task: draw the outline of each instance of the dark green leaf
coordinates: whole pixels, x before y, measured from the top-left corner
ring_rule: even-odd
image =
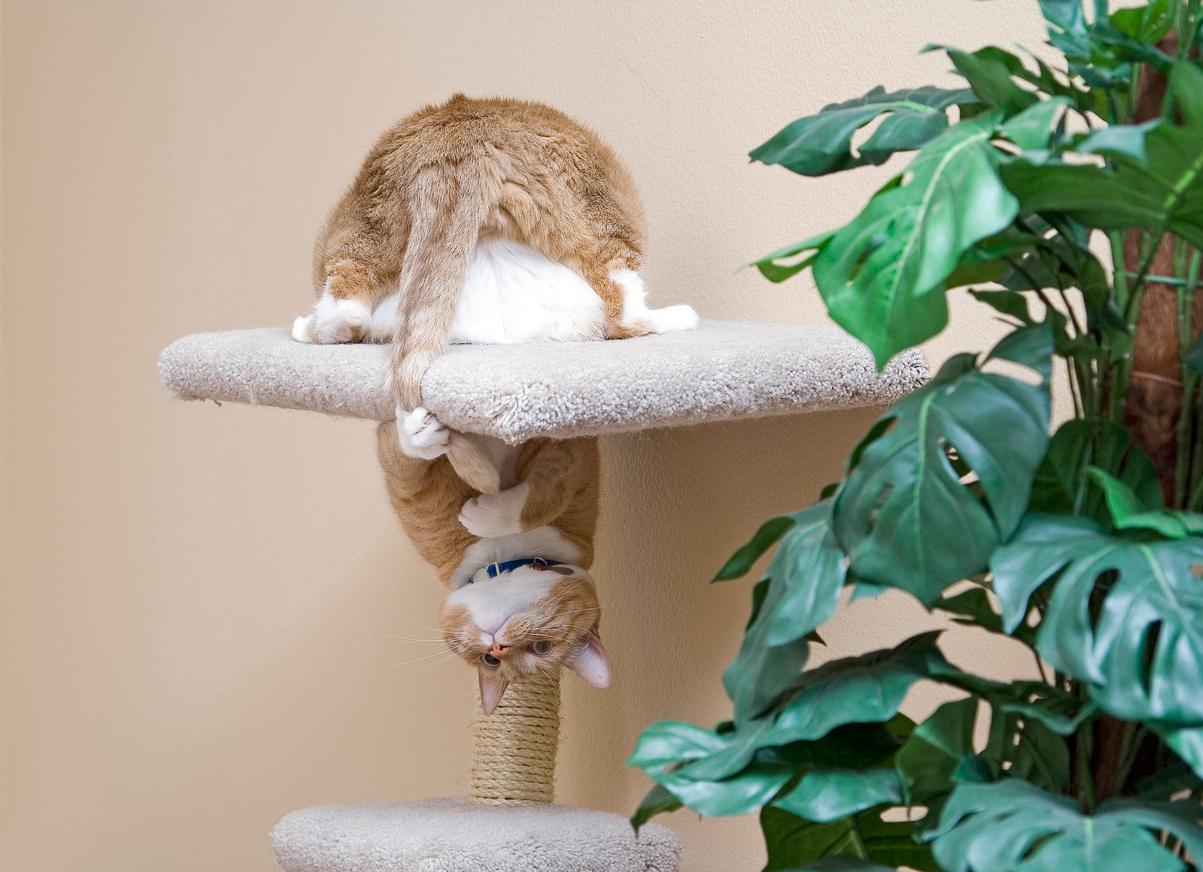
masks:
[[[817,253],[832,235],[833,231],[816,235],[777,250],[753,262],[764,277],[775,283],[783,282],[812,265]],[[805,257],[797,257],[806,252],[815,252]],[[796,258],[786,263],[779,262],[790,258]]]
[[[939,872],[928,847],[917,843],[912,835],[914,825],[908,821],[882,821],[880,809],[865,811],[855,816],[828,823],[811,823],[774,807],[766,807],[761,814],[761,826],[764,833],[769,859],[764,872],[778,872],[816,862],[822,858],[842,855],[857,857],[890,867],[906,866],[925,872]]]
[[[884,722],[895,714],[909,688],[920,679],[940,674],[949,666],[935,644],[940,632],[929,632],[912,637],[895,648],[828,662],[803,674],[797,681],[789,702],[785,704],[776,720],[772,735],[777,741],[814,739],[825,735],[836,726],[856,722]]]
[[[774,741],[769,732],[771,720],[767,720],[731,725],[729,729],[711,731],[678,722],[661,722],[646,728],[629,763],[640,768],[686,806],[708,816],[744,814],[766,805],[802,768],[840,769],[881,765],[897,748],[897,742],[885,724],[848,724],[813,742]]]
[[[1086,489],[1085,469],[1089,466],[1095,466],[1106,470],[1133,491],[1144,508],[1155,509],[1161,505],[1162,491],[1156,470],[1147,456],[1132,440],[1130,434],[1122,427],[1109,421],[1093,419],[1073,419],[1062,425],[1050,440],[1047,453],[1034,478],[1030,506],[1033,511],[1051,514],[1081,514],[1103,520],[1107,517],[1102,502],[1094,492]]]
[[[997,281],[1008,271],[1008,261],[1037,244],[1038,239],[1030,234],[1008,230],[979,241],[963,253],[956,269],[944,279],[945,289],[957,288],[972,284]]]
[[[978,702],[972,697],[941,705],[926,721],[918,725],[896,756],[896,765],[906,802],[911,805],[927,803],[948,793],[952,788],[953,774],[966,758],[973,755],[973,731]]]
[[[1147,162],[1146,141],[1147,134],[1156,127],[1157,121],[1135,124],[1117,124],[1093,131],[1079,140],[1074,149],[1078,153],[1126,157],[1140,163]]]
[[[957,594],[943,597],[931,607],[958,616],[952,620],[962,624],[980,627],[994,633],[1003,633],[1002,620],[991,603],[985,589],[975,586]]]
[[[1190,852],[1198,857],[1203,846],[1203,832],[1197,824],[1199,809],[1196,803],[1107,803],[1093,816],[1083,816],[1069,798],[1048,794],[1025,782],[1011,779],[988,784],[958,784],[942,809],[938,826],[923,837],[932,840],[936,859],[947,872],[1070,870],[1077,872],[1177,872],[1185,867],[1157,838],[1156,831],[1167,830],[1182,840]]]
[[[645,728],[639,738],[635,750],[626,764],[646,770],[653,770],[688,761],[702,758],[727,747],[729,740],[710,730],[680,721],[659,721]]]
[[[975,690],[996,709],[1005,714],[1014,714],[1026,720],[1037,722],[1059,736],[1072,735],[1082,724],[1096,715],[1098,707],[1074,695],[1039,681],[1015,681],[1010,683]]]
[[[1015,527],[1027,505],[1032,477],[1045,452],[1049,407],[1051,336],[1046,326],[1018,330],[1000,342],[985,362],[1007,360],[1035,371],[1042,381],[1037,385],[978,368],[972,354],[951,357],[932,381],[894,406],[881,420],[894,428],[876,427],[854,452],[846,482],[836,498],[833,515],[835,535],[851,559],[851,569],[859,578],[908,590],[926,604],[933,604],[948,584],[984,571],[989,555]],[[978,476],[980,489],[966,486],[949,458],[950,449]]]
[[[1108,167],[1057,163],[1036,164],[1018,159],[1002,167],[1002,175],[1007,187],[1018,197],[1025,212],[1063,211],[1089,226],[1109,230],[1140,228],[1156,233],[1169,232],[1203,248],[1203,72],[1187,61],[1175,65],[1169,87],[1182,113],[1184,124],[1180,126],[1164,119],[1145,135],[1146,162],[1116,153]]]
[[[1066,98],[1057,97],[1034,103],[1005,122],[1001,128],[1001,133],[1013,143],[1023,149],[1039,149],[1047,146],[1054,129],[1054,122],[1064,114],[1065,107],[1071,102]]]
[[[725,750],[732,741],[732,734],[721,734],[681,722],[664,721],[653,724],[645,729],[628,764],[642,769],[677,800],[702,814],[714,816],[746,813],[766,804],[792,776],[791,767],[777,763],[749,765],[726,779],[690,778],[688,763]]]
[[[991,562],[995,590],[1000,598],[1007,627],[1014,627],[1025,616],[1029,596],[1049,579],[1056,577],[1038,635],[1038,651],[1057,669],[1088,683],[1091,696],[1105,711],[1123,719],[1191,725],[1203,722],[1203,587],[1194,570],[1203,563],[1203,538],[1146,541],[1108,534],[1093,522],[1080,518],[1033,515],[1027,517],[1012,540],[995,554]]]
[[[1091,50],[1087,24],[1081,0],[1039,0],[1040,8],[1046,22],[1051,43],[1071,58],[1080,59],[1089,59]]]
[[[1151,530],[1167,538],[1182,539],[1194,533],[1203,532],[1203,515],[1158,507],[1153,509],[1147,508],[1138,496],[1128,485],[1096,467],[1088,467],[1086,471],[1090,478],[1102,489],[1112,524],[1115,528],[1123,530]]]
[[[1017,114],[1037,103],[1038,98],[1030,92],[1021,88],[1014,82],[1006,65],[1000,61],[993,58],[949,48],[946,52],[959,73],[968,81],[976,96],[984,104],[1001,108],[1008,116]]]
[[[831,502],[824,501],[796,515],[796,527],[780,548],[769,571],[774,583],[784,584],[785,592],[778,607],[769,618],[765,643],[772,646],[783,645],[810,634],[833,614],[846,576],[845,556],[835,543],[830,528]]]
[[[784,537],[768,569],[769,587],[747,630],[738,655],[724,673],[724,684],[735,706],[735,719],[740,721],[756,717],[794,680],[805,661],[808,647],[806,637],[834,613],[845,576],[845,561],[830,532],[830,501],[823,501],[793,516],[793,527]]]
[[[1184,762],[1175,762],[1135,784],[1136,797],[1144,800],[1169,801],[1174,795],[1184,791],[1195,792],[1203,789],[1203,778]]]
[[[1203,726],[1180,727],[1176,728],[1158,724],[1155,729],[1166,743],[1199,777],[1203,778]]]
[[[1009,72],[1011,76],[1032,85],[1049,96],[1063,97],[1068,99],[1080,109],[1089,111],[1094,105],[1094,98],[1091,92],[1081,90],[1063,73],[1059,75],[1043,60],[1034,56],[1028,58],[1037,66],[1035,71],[1028,68],[1022,59],[1013,53],[995,46],[988,46],[971,53],[974,57],[1000,64]]]
[[[917,681],[925,677],[938,676],[951,669],[936,645],[937,631],[910,638],[895,648],[832,661],[802,674],[770,714],[740,723],[722,748],[691,765],[687,771],[691,778],[722,779],[742,770],[761,749],[817,740],[843,725],[886,722],[895,714],[908,689]]]
[[[794,527],[795,521],[792,516],[779,516],[764,523],[757,531],[751,540],[737,550],[715,576],[714,581],[730,580],[742,577],[750,570],[753,564],[789,530]]]
[[[827,857],[805,865],[793,867],[782,872],[897,872],[893,867],[887,867],[862,859],[844,856],[845,857]]]
[[[1146,5],[1115,10],[1110,17],[1111,24],[1122,33],[1142,43],[1155,44],[1167,35],[1174,26],[1174,16],[1178,3],[1167,0],[1152,0]]]
[[[1203,334],[1192,341],[1189,347],[1185,361],[1187,368],[1193,372],[1198,373],[1203,373]]]
[[[853,770],[849,769],[815,769],[807,772],[795,788],[774,800],[773,804],[803,819],[816,822],[829,822],[883,804],[893,805],[902,801],[898,774],[892,769]]]
[[[1106,72],[1117,81],[1129,82],[1132,77],[1131,65],[1135,63],[1146,64],[1163,73],[1170,73],[1174,63],[1174,58],[1162,51],[1155,45],[1135,38],[1108,23],[1097,23],[1092,29],[1092,38],[1095,50],[1093,59],[1096,67],[1104,66],[1098,63],[1104,60]]]
[[[995,708],[992,717],[1004,720],[1003,730],[1009,742],[998,761],[1000,770],[1005,772],[1009,777],[1021,779],[1053,793],[1062,793],[1069,783],[1069,753],[1066,739],[1051,730],[1038,720],[1026,718]]]
[[[933,87],[926,87],[886,93],[883,88],[877,87],[862,97],[824,107],[819,113],[796,120],[750,153],[751,159],[767,164],[778,164],[803,175],[816,176],[870,163],[880,164],[895,151],[916,149],[947,128],[945,110],[948,106],[973,100],[972,92],[965,90],[950,91]],[[851,141],[856,131],[883,115],[887,116],[857,155],[852,154]]]
[[[983,291],[974,289],[969,291],[970,295],[1005,315],[1015,318],[1025,325],[1031,325],[1035,323],[1030,314],[1026,297],[1020,292],[1009,290],[1003,290]]]
[[[681,801],[671,794],[663,786],[656,784],[647,794],[630,820],[632,827],[637,831],[646,823],[658,814],[673,812],[682,807]]]
[[[1008,227],[1017,211],[1017,202],[1000,182],[996,171],[997,153],[991,144],[997,118],[991,114],[961,122],[923,146],[909,168],[907,182],[874,196],[862,212],[828,241],[814,262],[813,275],[833,319],[870,347],[880,367],[896,353],[940,332],[948,319],[942,284],[973,244]]]

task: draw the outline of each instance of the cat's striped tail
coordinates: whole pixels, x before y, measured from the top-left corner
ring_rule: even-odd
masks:
[[[422,404],[421,380],[431,362],[445,350],[470,260],[477,243],[480,229],[500,195],[500,182],[482,161],[462,160],[454,164],[437,165],[421,168],[409,189],[411,224],[399,284],[398,320],[394,328],[391,368],[399,418]],[[470,486],[483,493],[496,493],[499,488],[499,472],[478,445],[466,437],[453,432],[447,454],[458,475]]]

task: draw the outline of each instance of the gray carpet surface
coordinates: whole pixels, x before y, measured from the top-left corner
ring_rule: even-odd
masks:
[[[476,806],[458,797],[397,804],[317,806],[292,812],[281,820],[270,836],[277,861],[286,872],[676,872],[681,849],[675,835],[663,826],[648,824],[636,837],[627,820],[616,814],[555,805],[506,807]]]
[[[454,346],[430,367],[423,382],[424,404],[452,429],[495,436],[514,445],[537,436],[594,435],[762,416],[889,404],[924,383],[929,372],[917,350],[902,353],[878,374],[868,350],[837,328],[707,320],[696,331],[611,341]],[[182,398],[250,403],[379,420],[395,417],[387,373],[388,346],[361,344],[320,346],[295,342],[285,329],[263,328],[194,334],[177,340],[161,352],[159,366],[162,382]]]

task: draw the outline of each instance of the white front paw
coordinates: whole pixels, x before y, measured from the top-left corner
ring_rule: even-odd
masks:
[[[650,321],[656,333],[682,332],[695,329],[699,323],[699,317],[693,308],[687,305],[675,305],[659,309],[650,310],[645,317]]]
[[[423,407],[419,407],[408,414],[401,409],[397,410],[397,429],[399,445],[404,454],[415,459],[434,460],[447,452],[451,432],[431,413]]]
[[[521,517],[529,492],[529,484],[524,483],[496,494],[482,494],[465,502],[459,515],[459,521],[470,533],[481,538],[496,538],[520,533],[523,529]]]

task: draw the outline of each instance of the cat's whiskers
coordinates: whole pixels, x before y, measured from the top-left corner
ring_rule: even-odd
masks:
[[[373,634],[398,640],[406,643],[415,644],[440,644],[444,642],[443,637],[433,638],[422,638],[414,637],[374,630],[368,630]]]
[[[433,661],[431,665],[454,655],[450,649],[444,649],[431,652],[413,659],[392,664],[390,668],[396,668],[408,666],[412,666],[425,661]]]

